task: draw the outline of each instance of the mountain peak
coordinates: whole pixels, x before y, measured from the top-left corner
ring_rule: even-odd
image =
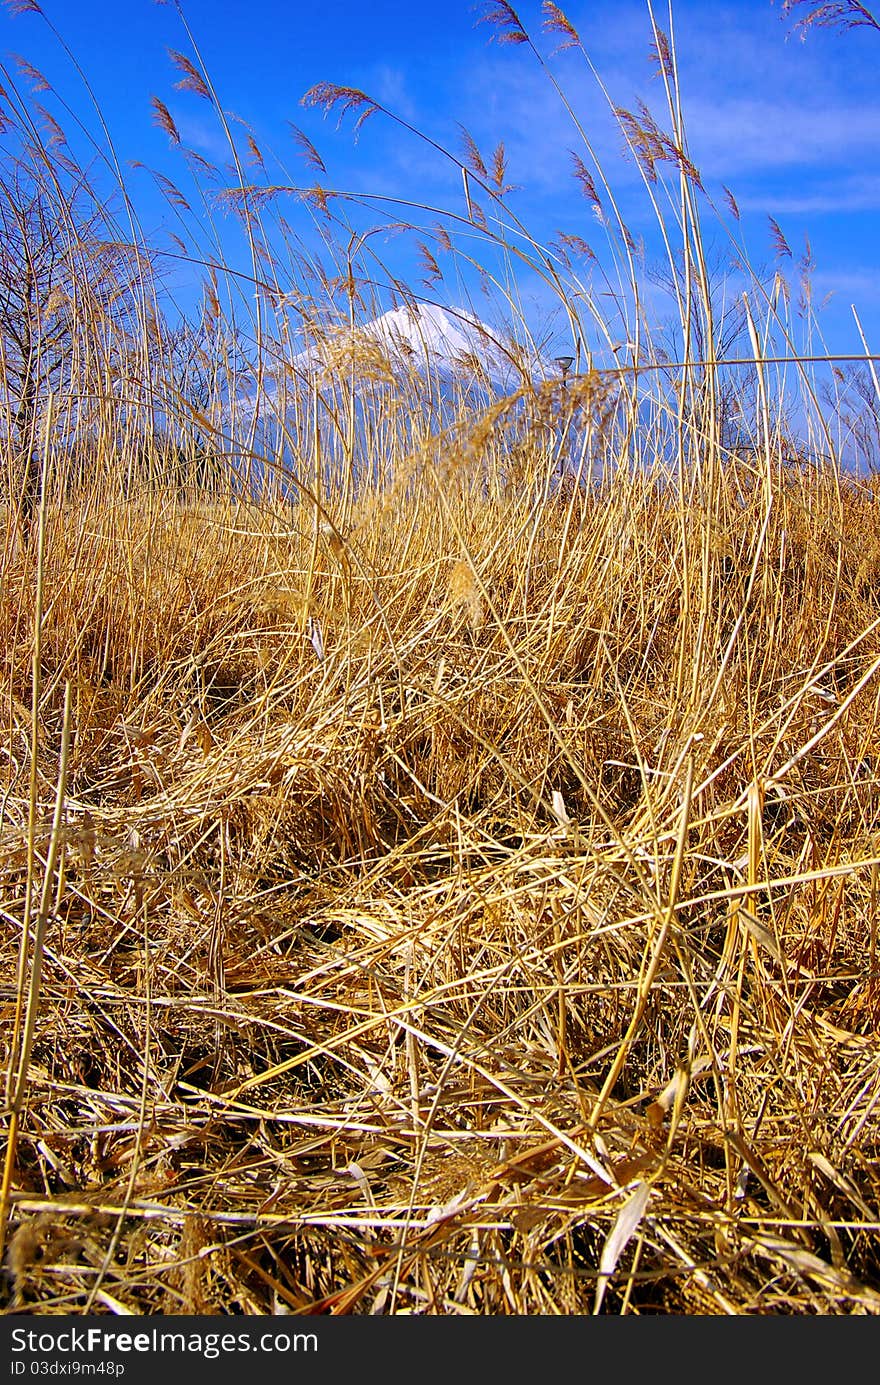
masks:
[[[391,350],[403,350],[431,364],[438,362],[455,363],[456,359],[472,356],[482,360],[491,349],[497,350],[490,328],[469,314],[445,309],[439,305],[414,303],[387,312],[364,327],[364,333],[380,338]]]
[[[435,304],[411,302],[390,310],[356,328],[353,336],[370,339],[380,344],[391,360],[424,373],[461,379],[478,378],[504,389],[521,382],[523,373],[547,374],[546,365],[538,358],[528,361],[528,353],[504,345],[500,336],[467,310],[448,308]],[[300,353],[293,364],[308,368],[324,365],[330,353],[319,343]],[[331,334],[327,343],[337,343],[346,335],[344,331]],[[524,365],[515,364],[521,357]]]

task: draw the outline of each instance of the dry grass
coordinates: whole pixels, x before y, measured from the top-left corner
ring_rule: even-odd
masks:
[[[185,515],[169,504],[48,515],[33,876],[40,887],[57,778],[64,681],[74,690],[64,815],[12,1199],[10,1306],[52,1312],[118,1303],[140,1312],[590,1312],[603,1243],[637,1181],[651,1190],[635,1239],[605,1294],[605,1311],[876,1312],[878,1281],[876,874],[880,617],[872,573],[880,555],[873,496],[808,475],[782,479],[761,548],[762,500],[720,505],[709,543],[711,600],[698,687],[691,686],[696,626],[682,623],[682,531],[675,504],[646,479],[619,478],[600,498],[421,507],[411,524],[373,513],[347,564],[325,544],[312,565],[309,522],[242,507]],[[9,752],[3,770],[4,972],[13,979],[28,868],[28,745],[33,551],[6,566],[3,615]],[[305,627],[302,591],[311,586],[309,620],[322,631],[321,661]],[[3,1024],[12,1050],[15,988],[7,983]]]
[[[355,394],[356,339],[340,372],[279,407],[297,495],[282,504],[269,485],[247,502],[222,468],[188,498],[170,419],[184,392],[147,290],[117,332],[77,319],[78,362],[113,381],[123,337],[162,400],[163,429],[151,430],[72,372],[51,385],[43,453],[4,430],[0,704],[8,735],[0,759],[0,1025],[7,1072],[2,1213],[6,1311],[49,1313],[875,1314],[880,1308],[880,1088],[877,888],[880,863],[880,491],[845,474],[832,442],[837,417],[792,342],[784,295],[751,282],[736,349],[753,363],[725,374],[694,199],[699,187],[670,91],[672,132],[619,112],[654,197],[658,163],[672,168],[688,259],[678,284],[685,364],[669,364],[645,332],[637,277],[629,285],[634,357],[482,407],[460,397],[452,420],[438,409],[435,385],[375,363]],[[605,217],[616,270],[638,268],[604,176],[577,160]],[[465,190],[470,227],[499,238],[472,199],[503,207],[503,167],[489,190],[470,151]],[[318,283],[309,316],[355,314],[351,240],[345,280]],[[205,359],[217,373],[230,351],[215,274]],[[564,430],[581,438],[583,475],[558,482]],[[199,447],[235,451],[227,428],[197,413]],[[283,359],[286,337],[257,319],[256,358]],[[323,85],[321,103],[377,114],[365,95]],[[70,465],[58,418],[81,430],[78,473]],[[259,219],[245,209],[255,263],[269,259]],[[495,14],[511,41],[528,43],[502,3]],[[565,17],[549,6],[553,32],[580,43]],[[794,361],[770,390],[773,351]],[[788,415],[801,413],[805,441],[793,446]],[[664,36],[655,36],[669,84],[672,58]]]

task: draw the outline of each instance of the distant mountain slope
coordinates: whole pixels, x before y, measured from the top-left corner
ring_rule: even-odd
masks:
[[[477,419],[497,400],[510,397],[528,381],[535,383],[560,376],[556,363],[494,330],[467,311],[430,304],[411,304],[391,310],[351,330],[338,326],[317,337],[308,347],[257,380],[241,381],[225,414],[228,454],[257,484],[267,458],[280,473],[293,473],[313,451],[314,437],[319,436],[325,469],[341,468],[363,476],[372,475],[381,457],[391,458],[399,448],[391,434],[398,429],[401,456],[410,451],[414,435],[441,434],[445,428],[470,416]],[[512,419],[523,405],[515,401]]]
[[[515,389],[525,378],[546,378],[553,373],[553,366],[537,353],[504,339],[479,319],[464,310],[444,308],[436,304],[414,304],[392,309],[373,320],[355,328],[354,339],[379,343],[393,363],[443,378],[473,379],[501,391]],[[329,336],[327,343],[311,347],[294,358],[293,365],[301,369],[325,368],[332,360],[335,351],[347,338],[343,331]]]

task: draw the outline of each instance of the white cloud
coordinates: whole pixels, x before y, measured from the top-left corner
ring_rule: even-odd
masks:
[[[800,187],[779,193],[772,190],[763,190],[757,193],[737,194],[737,203],[741,212],[758,212],[781,216],[846,215],[852,213],[880,211],[880,177],[868,176],[856,176],[835,182],[807,182]]]
[[[880,139],[880,109],[870,110],[861,106],[821,105],[807,99],[775,101],[764,97],[726,99],[716,95],[713,99],[699,98],[688,103],[686,115],[691,153],[704,175],[729,178],[737,174],[798,167],[844,168],[877,149]]]
[[[172,113],[183,143],[212,161],[219,162],[230,157],[229,145],[222,129],[216,120],[195,115],[189,112],[173,109]]]
[[[821,302],[827,295],[833,295],[837,306],[844,305],[848,313],[850,304],[855,304],[857,311],[863,303],[873,307],[880,303],[880,279],[875,271],[865,267],[849,267],[836,270],[822,270],[814,275],[813,286],[814,301]]]

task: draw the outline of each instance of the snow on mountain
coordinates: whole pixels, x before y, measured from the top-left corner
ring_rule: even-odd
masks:
[[[491,330],[477,319],[461,314],[454,315],[439,306],[414,304],[389,311],[365,326],[364,333],[381,340],[390,352],[403,351],[429,364],[459,364],[469,356],[482,360],[498,353]]]
[[[428,374],[461,379],[483,377],[480,383],[490,383],[501,390],[516,388],[525,373],[542,377],[550,373],[546,361],[503,340],[490,327],[468,312],[444,308],[438,305],[414,303],[391,310],[355,329],[354,337],[374,341],[380,344],[392,363]],[[340,345],[346,342],[346,333],[333,333],[326,344],[311,347],[294,358],[294,366],[307,370],[328,366]]]
[[[516,344],[506,333],[496,332],[467,311],[424,304],[397,307],[350,331],[341,326],[328,331],[275,370],[267,369],[260,380],[242,380],[225,417],[229,455],[249,458],[245,465],[252,482],[262,473],[260,458],[271,457],[276,468],[295,467],[312,446],[316,426],[320,432],[325,466],[336,464],[367,474],[375,461],[374,428],[387,429],[384,389],[396,391],[437,434],[470,409],[478,416],[495,400],[514,394],[525,382],[558,377],[558,369],[537,352]],[[353,422],[354,457],[339,426],[339,399],[345,406],[346,429]]]

